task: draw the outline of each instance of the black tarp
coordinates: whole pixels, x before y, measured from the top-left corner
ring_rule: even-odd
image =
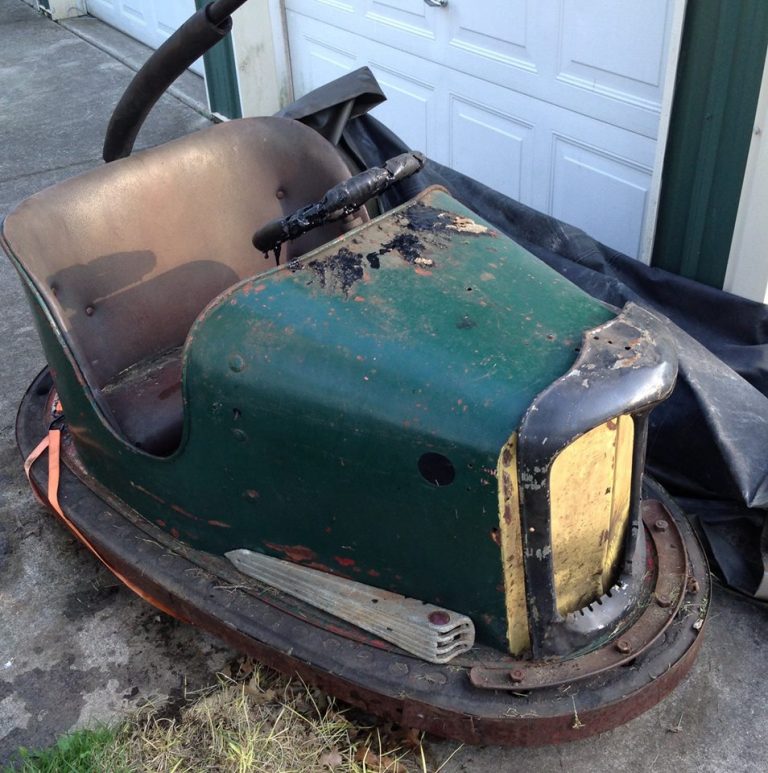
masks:
[[[380,198],[384,210],[401,204],[432,184],[445,186],[454,197],[590,294],[619,308],[632,299],[665,314],[678,347],[680,367],[678,382],[672,397],[652,412],[648,444],[648,466],[651,473],[673,494],[704,537],[724,582],[747,594],[768,598],[768,588],[763,580],[768,502],[768,307],[641,263],[597,242],[581,230],[521,204],[456,171],[429,160],[422,172],[396,186]],[[379,121],[345,105],[345,112],[358,115],[345,126],[341,148],[363,166],[376,166],[409,148]],[[349,99],[359,99],[358,77],[367,84],[371,73],[365,69],[344,77]],[[319,89],[311,101],[324,109],[339,103],[339,82],[328,89],[329,101]],[[296,118],[311,122],[303,113]],[[370,101],[379,101],[379,90]],[[292,115],[290,106],[282,114]]]

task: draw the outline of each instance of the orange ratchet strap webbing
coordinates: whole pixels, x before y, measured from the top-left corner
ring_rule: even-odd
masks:
[[[61,447],[61,430],[57,428],[51,428],[48,433],[32,451],[24,461],[24,470],[35,497],[45,506],[49,506],[72,532],[104,565],[113,575],[137,595],[161,611],[183,622],[189,622],[184,616],[169,608],[160,601],[152,597],[110,565],[91,544],[77,527],[66,515],[61,507],[58,496],[60,479]],[[47,449],[48,451],[48,479],[47,502],[40,492],[36,484],[31,477],[31,468]]]

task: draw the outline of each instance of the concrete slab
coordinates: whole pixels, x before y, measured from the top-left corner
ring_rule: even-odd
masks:
[[[96,18],[89,16],[84,16],[61,21],[62,26],[95,46],[136,72],[151,55],[152,50],[142,43],[127,36]],[[188,70],[170,87],[169,93],[203,114],[208,114],[207,99],[204,79]]]
[[[3,117],[3,161],[0,179],[7,180],[41,171],[53,165],[60,167],[100,158],[104,135],[111,111],[134,74],[129,68],[57,24],[33,14],[32,18],[0,26],[0,78],[4,86],[0,94],[0,113]],[[150,115],[138,138],[137,148],[151,146],[209,125],[208,120],[171,96],[164,96]],[[28,7],[15,0],[26,12]]]
[[[18,745],[41,747],[71,728],[97,721],[108,722],[147,698],[165,699],[209,682],[232,654],[209,636],[165,618],[126,591],[37,504],[29,492],[13,437],[15,409],[31,378],[45,364],[20,286],[9,263],[0,259],[0,472],[0,766],[9,759]],[[715,597],[702,655],[690,678],[656,709],[607,735],[561,747],[526,750],[490,748],[460,750],[443,771],[474,773],[490,770],[649,771],[735,773],[765,770],[768,757],[768,703],[763,683],[768,652],[768,608],[756,606],[720,589]],[[109,113],[132,74],[129,67],[67,30],[37,15],[19,0],[0,0],[0,217],[31,192],[100,164],[100,148]],[[140,138],[142,145],[157,144],[208,124],[199,114],[172,97],[163,98]],[[433,743],[430,748],[438,763],[454,750],[455,744]],[[126,50],[136,50],[130,42],[123,41]]]
[[[38,16],[38,13],[30,6],[18,0],[0,0],[0,25],[7,25],[22,21],[27,21]]]

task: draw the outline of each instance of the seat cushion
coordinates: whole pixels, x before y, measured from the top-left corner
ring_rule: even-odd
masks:
[[[125,370],[102,389],[101,394],[116,422],[128,440],[137,447],[149,453],[160,456],[170,455],[180,444],[183,422],[183,403],[181,385],[182,349],[178,347],[142,361]]]

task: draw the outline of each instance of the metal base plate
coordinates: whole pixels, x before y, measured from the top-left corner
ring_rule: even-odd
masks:
[[[242,586],[243,575],[235,571],[226,559],[190,549],[102,492],[100,498],[96,481],[85,483],[68,468],[62,467],[59,496],[62,508],[95,552],[110,567],[162,607],[269,666],[300,677],[351,704],[404,725],[472,744],[542,745],[580,739],[617,727],[655,705],[681,681],[693,664],[701,642],[704,620],[710,597],[710,580],[704,554],[684,516],[659,486],[649,482],[647,496],[659,500],[681,534],[687,555],[690,575],[696,579],[664,635],[632,662],[566,686],[548,687],[524,693],[478,688],[470,683],[470,668],[488,660],[488,651],[481,648],[451,665],[432,665],[321,619],[310,609],[254,582],[252,587]],[[46,370],[36,378],[22,401],[17,419],[17,442],[24,458],[37,444],[48,428],[51,381]],[[41,493],[47,489],[47,465],[38,462],[32,469],[32,481]]]

